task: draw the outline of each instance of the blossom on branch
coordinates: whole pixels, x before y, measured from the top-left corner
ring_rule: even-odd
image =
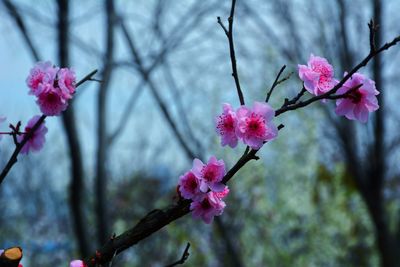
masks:
[[[215,156],[211,156],[206,165],[198,159],[194,159],[192,169],[181,176],[180,175],[178,189],[180,194],[183,198],[192,200],[190,208],[193,212],[193,217],[202,219],[207,223],[211,223],[214,216],[218,216],[222,214],[223,210],[226,205],[222,199],[228,195],[229,191],[228,187],[221,182],[225,174],[225,165],[223,160],[217,160]]]
[[[307,65],[298,65],[299,77],[304,83],[304,88],[312,94],[316,95],[320,95],[325,93],[332,89],[335,84],[333,67],[330,65],[326,59],[321,57],[315,56],[312,53],[310,57]]]
[[[52,84],[41,84],[39,87],[39,92],[37,100],[37,104],[38,104],[42,113],[48,116],[53,116],[58,115],[68,107],[68,104],[67,99],[63,98],[63,95],[59,88],[55,87],[54,88]]]
[[[222,198],[218,196],[218,193],[212,192],[208,192],[203,198],[202,200],[192,202],[190,206],[190,210],[192,210],[192,214],[194,218],[201,218],[204,222],[208,224],[212,222],[214,216],[218,216],[222,214],[224,209],[226,205]],[[225,188],[221,191],[223,192],[229,192],[229,190],[225,190]],[[227,193],[224,195],[225,197]]]
[[[272,123],[272,119],[273,119],[275,115],[275,111],[266,103],[258,102],[254,102],[253,108],[251,109],[245,106],[239,108],[236,113],[238,121],[238,125],[236,131],[237,136],[242,139],[244,143],[251,147],[253,149],[260,149],[264,142],[269,141],[277,137],[278,131],[277,127]]]
[[[221,137],[221,145],[224,146],[228,145],[232,148],[236,147],[238,142],[238,138],[236,134],[236,129],[237,121],[236,114],[229,103],[224,103],[223,106],[223,113],[220,115],[216,117],[216,130],[219,134]]]
[[[359,73],[354,73],[350,79],[346,81],[342,87],[338,89],[337,94],[349,94],[344,98],[338,99],[336,102],[336,108],[335,112],[340,116],[344,116],[348,119],[353,120],[357,120],[363,123],[367,123],[369,112],[373,112],[379,108],[377,97],[375,96],[379,94],[375,86],[375,82],[372,80]],[[361,85],[358,89],[357,87]]]
[[[45,135],[47,132],[47,128],[44,124],[44,121],[39,127],[33,134],[25,144],[22,148],[21,151],[22,154],[27,154],[31,151],[37,151],[41,150],[45,142]],[[25,134],[20,135],[17,138],[18,142],[20,142],[24,139],[25,135],[26,134],[29,133],[34,126],[40,118],[41,117],[37,115],[30,119],[25,128]]]
[[[73,70],[66,68],[59,68],[52,65],[51,62],[38,62],[31,70],[27,80],[27,84],[30,89],[30,94],[37,96],[37,101],[36,101],[44,115],[51,116],[58,115],[68,107],[68,101],[72,98],[75,91],[75,74]]]
[[[40,84],[42,84],[53,83],[56,77],[56,75],[59,69],[58,68],[53,66],[51,62],[47,61],[45,62],[38,62],[30,71],[30,73],[26,80],[27,85],[30,89],[29,93],[34,95],[37,96],[38,94],[38,89]]]
[[[225,185],[221,182],[225,174],[225,165],[223,160],[217,160],[215,156],[211,156],[206,165],[200,159],[194,159],[192,171],[196,177],[198,177],[200,181],[200,191],[206,193],[209,189],[216,192],[220,192],[224,190]]]
[[[75,73],[74,71],[67,68],[61,68],[58,73],[57,78],[58,76],[58,83],[60,90],[61,88],[62,95],[64,99],[71,99],[73,95],[75,92],[75,84],[76,78]]]
[[[179,179],[179,191],[182,197],[186,199],[192,199],[194,200],[201,199],[203,195],[203,193],[200,189],[200,179],[194,175],[193,171],[189,171],[182,175]]]

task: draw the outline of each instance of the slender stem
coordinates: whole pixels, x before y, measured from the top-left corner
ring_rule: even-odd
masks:
[[[230,15],[228,19],[229,26],[228,27],[228,31],[221,21],[220,17],[217,18],[218,24],[220,24],[226,35],[228,39],[229,45],[230,56],[232,69],[232,75],[234,79],[239,99],[241,105],[245,105],[245,102],[242,90],[240,84],[239,77],[237,69],[237,64],[234,45],[233,34],[233,27],[234,15],[236,0],[232,0]]]
[[[190,254],[189,253],[190,243],[188,242],[184,251],[181,258],[175,262],[166,266],[167,267],[171,267],[179,265],[186,263],[185,262],[188,258]]]
[[[99,80],[97,80],[92,78],[98,71],[99,70],[95,69],[79,81],[76,84],[76,88],[78,87],[85,82],[90,80],[97,81]]]
[[[18,134],[16,135],[26,134],[26,132],[0,132],[0,135],[9,135]]]
[[[279,72],[278,73],[270,89],[267,94],[265,102],[268,102],[271,96],[273,91],[278,84],[279,84],[279,79],[284,70],[285,70],[286,66],[287,65],[283,65]]]

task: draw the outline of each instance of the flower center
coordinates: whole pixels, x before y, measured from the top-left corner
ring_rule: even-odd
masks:
[[[191,191],[193,191],[197,188],[197,184],[198,185],[196,180],[194,176],[191,176],[189,181],[188,186]]]
[[[263,117],[257,114],[253,114],[255,113],[251,114],[247,119],[246,117],[246,122],[247,130],[249,134],[254,135],[258,137],[262,137],[264,134],[266,129],[265,128],[265,121]]]
[[[218,123],[217,127],[220,133],[223,134],[227,132],[231,132],[235,130],[235,122],[232,116],[230,115],[222,115],[220,116],[220,120]]]
[[[202,209],[207,210],[211,209],[212,207],[212,206],[207,198],[205,198],[201,203],[201,205]]]
[[[202,172],[203,176],[204,179],[208,182],[212,182],[214,179],[216,175],[215,170],[212,168],[208,168],[207,166],[205,167],[204,167]]]
[[[348,98],[349,98],[353,101],[352,102],[356,104],[360,102],[362,98],[362,93],[358,90],[353,90],[353,91],[349,93]]]
[[[58,97],[57,94],[56,94],[52,92],[51,92],[47,94],[46,97],[46,101],[49,103],[54,103],[58,101]]]

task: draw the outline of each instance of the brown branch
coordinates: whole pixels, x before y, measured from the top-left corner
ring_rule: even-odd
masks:
[[[279,72],[278,73],[275,79],[275,80],[272,85],[268,92],[266,97],[265,102],[268,102],[271,96],[273,91],[277,85],[278,85],[285,80],[286,80],[290,77],[285,78],[280,81],[279,79],[284,70],[285,70],[286,66],[287,65],[283,65]]]
[[[342,94],[338,95],[331,95],[326,97],[325,99],[335,100],[337,99],[346,98],[350,96],[351,94],[352,93],[361,87],[364,84],[360,84],[356,86],[355,86],[346,92]]]
[[[232,70],[232,75],[234,79],[239,99],[241,105],[245,105],[244,97],[241,88],[237,69],[237,65],[235,51],[233,37],[233,27],[234,15],[236,0],[232,0],[230,15],[228,19],[229,26],[229,30],[226,29],[226,28],[221,21],[220,17],[217,17],[217,21],[221,26],[228,39]]]
[[[179,265],[186,263],[185,262],[188,258],[190,254],[189,253],[190,243],[188,242],[186,247],[183,253],[181,258],[175,262],[166,266],[167,267],[173,267]]]
[[[0,185],[1,185],[3,181],[13,166],[18,160],[17,158],[24,145],[26,144],[33,135],[34,133],[40,126],[43,123],[47,116],[43,114],[31,129],[24,137],[21,142],[18,143],[15,148],[13,153],[8,161],[6,165],[3,169],[0,175]],[[98,70],[93,70],[90,74],[86,76],[80,81],[76,84],[76,88],[77,87],[86,81],[90,80],[90,79],[97,71]]]

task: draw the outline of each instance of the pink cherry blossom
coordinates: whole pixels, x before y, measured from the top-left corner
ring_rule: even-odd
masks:
[[[40,84],[46,83],[53,84],[54,81],[56,77],[57,71],[58,73],[58,68],[54,67],[53,66],[51,62],[48,61],[44,62],[38,62],[30,71],[30,73],[26,80],[27,86],[31,89],[29,93],[37,96],[38,94],[38,89]]]
[[[200,159],[194,159],[193,164],[192,172],[200,179],[200,189],[202,192],[206,192],[210,189],[215,192],[219,192],[224,191],[225,185],[221,182],[225,174],[225,165],[223,160],[217,160],[215,156],[211,156],[207,164],[204,164]]]
[[[194,200],[202,198],[204,193],[200,191],[200,180],[194,175],[192,171],[189,171],[180,177],[179,182],[179,190],[182,197],[186,199],[192,199]]]
[[[44,122],[43,122],[26,143],[21,150],[22,155],[23,154],[27,154],[31,151],[37,151],[41,150],[45,142],[45,135],[47,132],[47,128],[44,124]],[[28,133],[34,126],[39,119],[41,117],[37,115],[30,119],[26,127],[25,128],[25,133]],[[18,142],[22,141],[25,135],[26,134],[22,134],[17,137]]]
[[[63,99],[71,99],[75,91],[75,79],[76,81],[75,73],[74,71],[67,68],[61,68],[58,73],[57,78],[58,76],[58,85],[61,90],[62,94]]]
[[[271,122],[275,115],[275,111],[266,103],[258,102],[254,102],[253,109],[250,109],[245,106],[239,108],[236,113],[238,121],[238,125],[236,131],[238,137],[242,139],[244,143],[254,149],[260,149],[264,142],[274,139],[278,133],[278,128]]]
[[[37,103],[39,106],[44,115],[51,116],[58,115],[67,108],[68,104],[67,100],[63,98],[63,94],[59,88],[55,87],[51,84],[40,84],[38,90],[39,91],[38,96]]]
[[[363,123],[367,123],[369,112],[373,112],[379,108],[377,97],[375,96],[379,94],[375,86],[375,82],[372,80],[359,73],[354,73],[350,79],[346,81],[342,87],[337,91],[337,94],[343,94],[356,87],[361,84],[363,85],[356,90],[350,92],[348,97],[336,100],[336,108],[335,112],[339,115],[343,115],[347,118],[351,120],[358,120]]]
[[[311,54],[310,59],[309,57],[308,65],[298,65],[299,76],[302,81],[303,79],[305,89],[311,93],[311,94],[318,95],[325,93],[334,87],[335,83],[333,76],[334,74],[333,68],[326,59],[321,57],[315,56]]]
[[[80,260],[74,260],[70,262],[70,267],[84,267],[86,266],[84,262]]]
[[[230,104],[226,103],[224,104],[223,105],[223,113],[220,115],[216,117],[216,129],[219,134],[221,137],[221,145],[223,146],[228,145],[233,148],[237,146],[238,140],[238,138],[236,134],[236,128],[237,122],[236,115],[232,108]]]
[[[218,192],[214,192],[214,195],[219,198],[222,199],[226,197],[229,193],[230,191],[228,187],[229,186],[225,186],[223,190],[224,191]]]
[[[208,192],[203,198],[202,200],[192,202],[190,206],[190,210],[192,210],[192,214],[194,218],[201,218],[204,222],[208,224],[212,222],[214,216],[218,216],[222,214],[224,209],[226,205],[224,201],[218,197],[216,196],[214,192]]]

